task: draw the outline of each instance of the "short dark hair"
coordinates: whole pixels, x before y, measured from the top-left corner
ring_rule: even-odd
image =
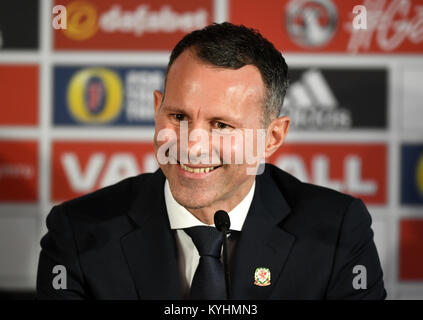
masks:
[[[273,44],[261,35],[257,30],[240,25],[225,22],[219,24],[215,23],[198,30],[193,31],[182,38],[174,48],[171,54],[166,73],[166,79],[170,68],[178,56],[188,48],[194,49],[199,59],[212,65],[225,68],[238,69],[246,65],[253,65],[257,67],[261,74],[264,83],[267,90],[264,103],[263,116],[263,123],[267,126],[274,118],[279,117],[288,85],[288,67],[281,53],[275,48]]]

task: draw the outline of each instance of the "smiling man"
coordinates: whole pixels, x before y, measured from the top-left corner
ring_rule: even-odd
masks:
[[[155,149],[160,145],[156,135],[165,128],[180,133],[181,122],[185,121],[189,131],[194,130],[202,130],[206,133],[210,133],[210,149],[203,148],[196,138],[186,142],[186,147],[181,147],[180,136],[176,142],[181,153],[185,152],[191,158],[203,159],[203,163],[193,164],[189,160],[182,164],[178,159],[176,164],[164,164],[160,166],[169,183],[173,196],[179,204],[186,208],[198,219],[207,224],[212,224],[214,213],[220,209],[230,211],[247,195],[255,180],[255,175],[247,175],[248,163],[234,164],[229,160],[223,165],[224,145],[219,136],[231,137],[233,130],[241,134],[241,141],[231,143],[226,145],[233,160],[245,141],[248,146],[256,141],[246,141],[244,131],[249,129],[253,134],[263,127],[263,114],[268,112],[262,107],[265,97],[265,87],[259,69],[253,65],[246,65],[237,69],[218,67],[199,58],[195,48],[191,46],[183,51],[170,66],[166,83],[165,96],[156,90],[155,94],[156,126]],[[270,124],[267,148],[269,156],[282,143],[290,122],[287,117],[281,117]],[[212,161],[213,153],[222,156],[216,161]],[[212,132],[216,138],[213,143]],[[280,55],[275,57],[283,61]],[[200,171],[194,169],[205,169]]]
[[[164,92],[154,91],[154,103],[156,128],[154,140],[156,155],[160,169],[154,173],[128,178],[114,185],[54,207],[47,219],[48,234],[42,239],[37,284],[39,298],[85,299],[227,299],[221,254],[223,238],[214,225],[214,215],[219,209],[228,212],[230,223],[228,242],[230,281],[230,297],[234,299],[384,299],[386,295],[381,267],[373,239],[370,216],[362,201],[335,191],[301,182],[285,172],[269,164],[263,165],[264,159],[272,155],[283,143],[289,127],[289,118],[280,114],[288,82],[286,61],[272,44],[254,30],[228,23],[212,25],[186,35],[174,48],[169,61]]]

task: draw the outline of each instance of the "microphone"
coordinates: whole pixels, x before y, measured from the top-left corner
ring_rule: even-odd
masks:
[[[222,232],[223,254],[223,262],[225,279],[226,291],[228,301],[231,297],[231,290],[230,275],[228,263],[227,244],[227,234],[229,230],[230,226],[230,220],[227,212],[222,210],[218,210],[214,216],[214,222],[216,227],[218,231]]]

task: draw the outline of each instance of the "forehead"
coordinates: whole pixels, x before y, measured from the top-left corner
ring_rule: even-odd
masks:
[[[263,80],[259,71],[254,65],[247,65],[238,69],[231,69],[213,66],[202,61],[196,56],[193,50],[187,49],[175,60],[169,70],[166,85],[165,99],[164,103],[175,104],[191,107],[198,106],[203,106],[208,110],[224,108],[228,111],[228,107],[233,112],[254,108],[260,113],[265,92]]]

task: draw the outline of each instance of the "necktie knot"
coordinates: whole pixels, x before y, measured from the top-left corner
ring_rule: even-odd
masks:
[[[200,256],[210,256],[219,259],[221,255],[222,241],[222,234],[215,227],[203,226],[197,226],[195,227],[191,227],[184,230],[191,238],[198,251]]]

